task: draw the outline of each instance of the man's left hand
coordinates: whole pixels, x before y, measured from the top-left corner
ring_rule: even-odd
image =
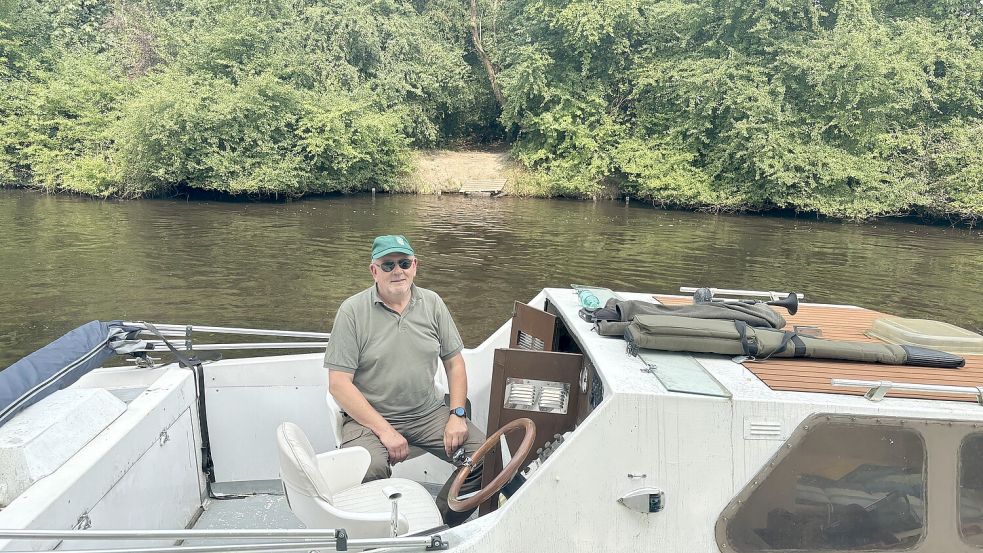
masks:
[[[449,459],[456,450],[464,444],[468,435],[468,429],[465,419],[452,414],[449,419],[445,427],[443,438],[444,446]]]

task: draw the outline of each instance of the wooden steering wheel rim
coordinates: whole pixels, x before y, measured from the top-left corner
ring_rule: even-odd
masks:
[[[527,418],[521,418],[509,422],[490,436],[486,440],[471,457],[472,466],[466,465],[459,467],[448,493],[448,507],[455,512],[462,512],[472,510],[490,498],[512,479],[531,450],[535,442],[536,430],[534,422]],[[495,478],[489,484],[474,495],[464,500],[458,500],[461,489],[474,464],[481,459],[490,450],[498,444],[502,435],[518,428],[522,428],[524,432],[523,440],[509,462]]]

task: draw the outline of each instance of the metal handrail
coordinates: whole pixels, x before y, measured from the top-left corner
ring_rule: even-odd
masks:
[[[873,381],[842,379],[831,379],[831,385],[835,387],[852,387],[869,388],[864,397],[872,401],[881,401],[891,390],[949,394],[960,394],[975,395],[979,403],[983,406],[983,387],[938,385],[932,384],[902,383],[887,381]]]
[[[57,549],[63,551],[82,553],[207,553],[234,552],[273,551],[311,551],[318,548],[330,548],[343,551],[348,549],[337,549],[338,545],[336,541],[316,541],[312,542],[278,543],[240,544],[197,546],[170,546],[160,547],[93,549],[75,550]],[[33,551],[17,551],[13,553],[38,553]],[[358,548],[349,541],[348,548]],[[363,547],[378,547],[378,545],[367,545]]]
[[[773,300],[777,300],[784,299],[789,296],[792,292],[762,291],[733,289],[713,288],[709,288],[713,295],[741,296],[750,297],[767,297]],[[700,288],[696,287],[680,287],[679,291],[685,293],[694,293]],[[801,300],[805,297],[803,293],[796,293],[796,297]]]
[[[224,538],[228,539],[273,538],[279,537],[296,539],[308,537],[311,541],[296,541],[267,543],[227,544],[192,546],[175,546],[135,548],[88,549],[76,550],[80,553],[200,553],[278,551],[310,551],[314,549],[331,547],[339,551],[372,549],[388,547],[405,548],[422,548],[429,551],[447,548],[447,542],[443,541],[439,534],[409,537],[348,539],[344,530],[307,530],[303,529],[265,530],[248,529],[240,530],[25,530],[0,530],[0,539],[28,540],[49,539],[64,540],[109,539],[132,540],[170,539],[179,540]],[[32,551],[17,551],[13,553],[36,553]]]
[[[127,321],[122,324],[141,328],[140,334],[169,338],[170,345],[179,350],[186,351],[250,350],[271,349],[326,349],[328,342],[323,341],[299,342],[254,342],[232,343],[192,343],[192,332],[202,333],[305,338],[330,339],[330,333],[230,327],[205,326],[170,324],[154,324],[155,332],[150,331],[144,322],[135,322]],[[128,352],[166,352],[170,349],[163,340],[145,339],[142,347],[129,346]]]
[[[157,329],[169,336],[184,336],[189,331],[193,332],[250,335],[279,336],[283,337],[316,338],[330,339],[330,333],[302,331],[293,331],[261,329],[230,327],[203,326],[197,325],[163,324],[153,323]],[[122,324],[143,327],[143,322],[131,322],[127,321]]]
[[[328,342],[278,342],[211,344],[204,344],[196,343],[191,345],[179,340],[170,343],[178,350],[210,351],[223,350],[277,349],[309,349],[311,348],[322,349],[327,347]],[[144,351],[167,352],[168,348],[161,340],[147,340],[146,344],[153,346],[135,351]]]
[[[238,539],[269,538],[313,539],[336,538],[338,531],[334,529],[192,529],[170,530],[58,530],[16,529],[6,530],[0,529],[0,539],[47,539],[80,540],[120,539],[131,540],[182,539],[180,540],[199,539],[234,538]]]

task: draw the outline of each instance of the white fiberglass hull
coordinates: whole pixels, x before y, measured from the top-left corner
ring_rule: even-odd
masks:
[[[700,356],[699,363],[728,393],[718,396],[672,392],[638,359],[624,353],[624,342],[601,337],[576,318],[576,297],[567,290],[547,290],[530,303],[541,308],[547,299],[555,306],[574,339],[592,363],[604,388],[603,398],[509,500],[496,511],[439,534],[451,550],[475,552],[528,551],[655,551],[722,553],[717,525],[730,504],[780,452],[799,427],[819,412],[983,424],[983,410],[977,405],[941,401],[889,399],[876,404],[857,396],[777,392],[760,383],[742,366],[722,357]],[[196,388],[192,372],[172,365],[154,369],[104,369],[86,376],[77,386],[107,388],[128,399],[127,410],[55,472],[41,479],[0,512],[0,528],[180,529],[190,527],[209,503],[202,459]],[[256,488],[279,479],[274,431],[284,420],[297,423],[307,434],[317,452],[336,446],[327,425],[326,386],[320,353],[222,361],[206,365],[204,393],[216,489]],[[480,427],[487,425],[494,350],[508,345],[508,323],[477,348],[465,351],[473,421]],[[0,550],[96,549],[174,545],[174,539],[147,541],[96,540],[63,542],[53,540],[0,540]],[[396,466],[393,475],[435,485],[444,483],[453,468],[432,457],[424,456]],[[665,497],[660,512],[643,513],[625,506],[620,500],[642,489],[658,489]]]

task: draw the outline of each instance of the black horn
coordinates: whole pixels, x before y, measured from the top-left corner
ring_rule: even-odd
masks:
[[[787,308],[789,315],[795,315],[798,309],[798,293],[790,292],[785,299],[765,302],[768,305]]]

